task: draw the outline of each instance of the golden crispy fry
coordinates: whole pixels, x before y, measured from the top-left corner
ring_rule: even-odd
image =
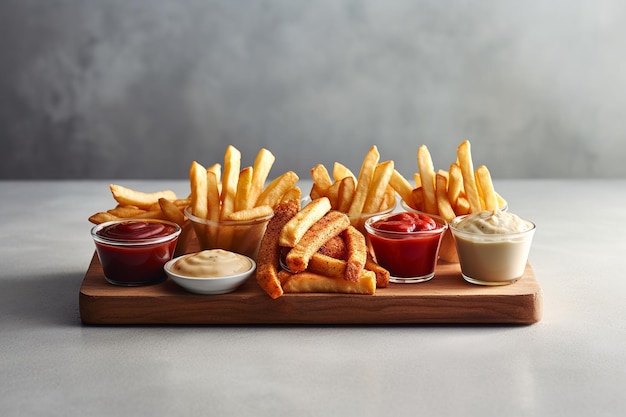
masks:
[[[142,214],[146,212],[147,210],[139,208],[135,206],[117,206],[117,207],[107,210],[108,213],[121,218],[127,218]]]
[[[438,214],[435,189],[436,175],[434,169],[434,167],[430,153],[428,149],[424,144],[418,148],[418,166],[423,190],[425,211],[432,214]]]
[[[377,164],[375,169],[363,207],[362,212],[365,213],[373,213],[378,211],[382,204],[390,180],[393,174],[394,168],[394,162],[391,160]]]
[[[410,207],[415,209],[414,205],[415,205],[412,194],[413,188],[407,179],[400,174],[396,169],[394,169],[389,183],[393,189],[397,192],[401,199]]]
[[[294,247],[300,240],[311,226],[317,222],[331,210],[331,205],[329,199],[326,197],[322,197],[312,201],[298,212],[283,228],[279,237],[279,245],[286,247]]]
[[[468,199],[463,195],[457,199],[457,203],[456,207],[455,212],[458,215],[462,215],[467,214],[471,212],[471,208]]]
[[[103,223],[108,221],[119,220],[120,218],[114,215],[107,212],[99,212],[90,216],[88,220],[92,223],[94,224],[98,224]]]
[[[215,222],[219,221],[221,208],[220,199],[220,194],[218,184],[217,174],[213,171],[207,171],[206,176],[206,193],[207,207],[208,213],[207,218],[212,221]]]
[[[293,186],[284,194],[281,200],[282,201],[296,200],[299,201],[302,199],[302,190],[297,186]]]
[[[477,168],[475,175],[476,175],[476,181],[480,188],[483,197],[484,205],[483,209],[488,210],[494,210],[498,209],[499,205],[498,199],[493,185],[490,173],[487,167],[482,165]]]
[[[414,178],[415,188],[419,188],[422,186],[422,182],[421,177],[419,173],[414,173]]]
[[[318,164],[311,169],[311,175],[314,183],[314,187],[320,196],[325,196],[329,187],[332,185],[332,181],[328,172],[325,166],[321,164]]]
[[[268,205],[272,207],[276,206],[281,200],[283,195],[296,184],[299,178],[295,172],[291,171],[287,171],[269,183],[268,185],[258,198],[256,205]]]
[[[285,259],[285,262],[290,271],[295,273],[303,271],[307,268],[308,262],[315,252],[329,239],[338,235],[350,225],[348,217],[343,213],[336,211],[331,211],[311,226],[294,247],[290,250]]]
[[[217,163],[215,163],[206,169],[208,173],[209,172],[213,172],[215,175],[217,182],[220,183],[221,181],[221,172],[222,168],[221,164]]]
[[[271,215],[273,212],[273,208],[270,206],[264,205],[266,206],[258,206],[251,208],[233,212],[229,214],[226,220],[231,221],[247,221]]]
[[[463,178],[464,188],[465,194],[469,203],[471,212],[481,211],[482,207],[478,190],[474,174],[473,162],[472,162],[470,142],[466,140],[459,145],[457,149],[457,155]]]
[[[230,144],[226,150],[224,157],[224,168],[222,182],[222,188],[220,196],[221,200],[221,206],[220,219],[225,219],[234,211],[236,194],[241,162],[241,154],[239,150]]]
[[[506,200],[500,195],[496,192],[496,196],[498,201],[498,208],[502,209],[503,208],[508,204]]]
[[[177,224],[182,227],[185,223],[186,219],[180,208],[173,202],[164,198],[160,198],[159,203],[161,211],[163,212],[167,219]]]
[[[158,199],[162,197],[171,200],[175,200],[177,197],[175,193],[170,190],[166,190],[150,193],[133,190],[132,189],[115,184],[110,184],[110,190],[115,200],[121,205],[132,205],[144,209],[148,209],[154,203],[158,202]]]
[[[167,218],[160,208],[159,209],[146,211],[140,214],[130,217],[133,219],[157,219],[166,220]]]
[[[185,209],[184,208],[188,206],[189,206],[191,202],[190,198],[186,198],[182,199],[180,198],[175,200],[174,200],[171,202],[177,206],[177,207]]]
[[[390,209],[395,206],[396,202],[396,193],[392,186],[388,186],[384,195],[382,203],[379,209],[379,211],[381,211]]]
[[[191,213],[197,217],[202,218],[208,218],[207,187],[207,170],[200,163],[193,161],[191,165],[189,174],[190,178],[191,196]]]
[[[366,262],[367,253],[367,249],[364,235],[352,226],[349,226],[342,234],[347,247],[348,255],[346,262],[346,267],[344,276],[345,280],[354,282],[358,281]]]
[[[283,290],[278,275],[280,268],[280,249],[278,239],[282,229],[287,222],[298,212],[299,204],[296,200],[291,200],[286,202],[280,203],[274,209],[275,214],[269,221],[260,245],[257,261],[256,279],[261,288],[273,299],[275,299],[283,295]]]
[[[425,206],[423,189],[421,186],[416,188],[412,191],[412,199],[415,205],[414,209],[421,211],[425,211]]]
[[[249,199],[252,206],[256,205],[258,197],[260,196],[264,188],[270,171],[275,161],[275,157],[269,150],[262,148],[258,152],[253,165],[253,174],[251,183]]]
[[[447,177],[442,173],[437,172],[436,177],[436,199],[438,207],[438,211],[439,215],[449,222],[455,218],[455,213],[452,207],[448,198],[447,189]]]
[[[373,271],[362,270],[361,274],[356,282],[322,275],[307,271],[295,274],[284,271],[280,273],[285,276],[282,283],[285,293],[309,293],[313,292],[334,293],[341,293],[362,294],[371,295],[375,293],[376,287],[376,277]]]
[[[239,174],[236,191],[234,207],[234,211],[238,211],[248,209],[254,206],[254,202],[251,201],[251,189],[253,174],[253,167],[246,167],[241,170]]]
[[[344,165],[338,162],[335,162],[333,168],[333,177],[335,181],[340,181],[347,177],[349,177],[353,179],[356,184],[357,179],[356,177],[351,170]]]
[[[340,184],[337,199],[337,209],[342,212],[346,213],[349,209],[353,199],[354,193],[356,186],[356,180],[351,176],[347,176],[340,180]]]
[[[457,162],[450,165],[449,173],[449,177],[447,189],[448,199],[451,205],[455,210],[457,204],[457,200],[463,189],[463,179],[461,169]]]
[[[380,158],[380,155],[376,146],[372,146],[366,155],[363,161],[356,186],[353,199],[348,212],[348,216],[352,224],[358,224],[360,219],[369,190],[373,175]]]

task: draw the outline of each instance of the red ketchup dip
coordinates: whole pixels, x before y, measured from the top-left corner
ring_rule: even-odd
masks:
[[[391,276],[390,282],[403,283],[411,283],[427,281],[433,278],[438,257],[438,252],[442,236],[447,227],[446,221],[436,216],[412,212],[401,212],[388,215],[375,217],[368,220],[365,225],[369,240],[377,262],[389,271]]]
[[[172,259],[181,229],[177,224],[165,221],[145,219],[147,220],[122,220],[103,223],[92,228],[91,233],[95,243],[97,252],[107,281],[115,285],[128,286],[148,285],[163,281],[166,277],[163,267],[165,263]]]

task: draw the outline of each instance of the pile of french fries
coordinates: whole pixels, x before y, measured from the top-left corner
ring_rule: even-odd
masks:
[[[364,235],[351,225],[347,214],[332,209],[330,201],[327,197],[318,197],[300,210],[298,203],[293,200],[279,204],[273,217],[270,221],[262,240],[257,263],[256,279],[263,290],[274,300],[286,293],[323,292],[366,294],[374,294],[377,288],[386,287],[389,281],[389,272],[377,264],[368,253]]]
[[[475,170],[472,158],[470,141],[464,140],[457,148],[457,158],[450,166],[448,170],[439,169],[435,171],[431,155],[426,145],[419,146],[417,154],[417,160],[418,172],[414,173],[414,186],[407,179],[397,178],[393,184],[396,191],[405,204],[413,209],[442,217],[449,222],[457,216],[485,210],[499,210],[506,206],[507,202],[495,191],[490,172],[485,165],[481,165]],[[447,232],[442,242],[440,250],[440,258],[447,261],[453,262],[458,260],[451,234]]]
[[[364,157],[358,177],[342,163],[335,162],[332,171],[332,178],[325,166],[320,163],[311,169],[313,184],[310,194],[311,199],[328,197],[332,209],[348,214],[351,225],[364,232],[363,225],[366,217],[375,213],[393,209],[396,203],[396,194],[392,183],[403,177],[394,169],[394,162],[390,160],[380,162],[380,154],[376,146],[372,146]]]
[[[200,245],[203,249],[220,248],[235,251],[256,258],[256,252],[266,224],[276,205],[285,200],[301,200],[302,194],[301,189],[296,185],[299,178],[294,171],[288,171],[266,184],[267,179],[276,157],[264,147],[257,153],[253,166],[241,168],[241,151],[229,144],[224,155],[223,164],[216,163],[206,168],[195,160],[191,163],[189,175],[190,181],[190,202],[188,210]]]
[[[126,219],[154,219],[167,220],[178,224],[182,229],[174,255],[182,254],[186,250],[190,229],[184,210],[190,203],[190,198],[178,198],[175,192],[171,190],[165,190],[153,192],[145,192],[136,190],[117,184],[110,184],[110,188],[113,198],[116,202],[116,206],[108,210],[95,213],[89,217],[89,221],[94,224],[98,224],[110,221]]]

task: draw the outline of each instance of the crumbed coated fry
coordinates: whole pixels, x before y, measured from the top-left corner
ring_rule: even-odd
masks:
[[[363,270],[356,281],[348,281],[343,279],[321,275],[308,271],[304,271],[296,274],[290,273],[284,274],[282,286],[286,293],[309,293],[313,292],[365,294],[370,295],[374,294],[376,290],[376,277],[374,272]]]
[[[390,278],[390,274],[389,271],[378,264],[368,252],[364,269],[374,272],[376,276],[376,288],[384,288],[388,286]]]
[[[264,235],[261,241],[257,261],[256,279],[261,288],[273,299],[280,297],[284,293],[278,277],[278,272],[280,268],[280,247],[278,243],[278,239],[281,231],[284,226],[299,210],[299,202],[295,200],[279,203],[274,210],[274,216],[269,221]]]
[[[344,279],[348,281],[356,282],[359,278],[366,262],[367,253],[367,249],[364,235],[351,225],[341,233],[346,244],[347,252],[346,268],[345,270]]]
[[[287,267],[294,273],[304,271],[307,267],[309,260],[328,239],[338,235],[349,226],[350,222],[348,217],[343,213],[336,211],[331,211],[311,226],[296,245],[290,250],[285,259]]]
[[[347,261],[327,255],[317,251],[311,258],[307,267],[307,270],[321,275],[343,279],[346,269]]]

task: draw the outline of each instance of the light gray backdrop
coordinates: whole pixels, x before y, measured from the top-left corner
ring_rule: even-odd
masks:
[[[277,157],[272,176],[290,169],[307,178],[313,164],[340,161],[357,171],[369,146],[377,144],[383,159],[393,159],[398,169],[407,176],[416,171],[416,150],[420,144],[427,144],[438,168],[446,168],[455,158],[455,148],[464,138],[472,141],[475,164],[487,164],[495,177],[625,177],[626,135],[626,1],[501,1],[335,0],[313,1],[281,0],[250,1],[224,0],[0,0],[0,178],[186,178],[192,159],[207,165],[221,161],[228,143],[240,148],[247,166],[261,147],[268,147]]]

